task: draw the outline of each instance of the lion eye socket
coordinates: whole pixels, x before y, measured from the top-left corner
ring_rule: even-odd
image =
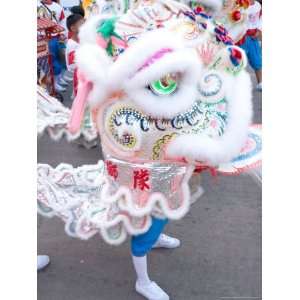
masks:
[[[180,74],[178,73],[170,73],[157,80],[153,82],[149,85],[150,90],[156,95],[159,96],[163,96],[170,95],[174,93],[175,93],[178,88],[179,81],[180,79]]]

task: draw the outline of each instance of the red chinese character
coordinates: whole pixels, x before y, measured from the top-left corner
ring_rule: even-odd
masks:
[[[149,184],[148,186],[149,178],[149,171],[145,169],[140,169],[142,170],[138,170],[134,171],[134,189],[138,188],[141,190],[145,190],[145,189],[149,190],[150,188]]]
[[[106,165],[108,174],[116,180],[116,179],[118,176],[118,172],[117,165],[114,164],[110,161],[106,161]]]

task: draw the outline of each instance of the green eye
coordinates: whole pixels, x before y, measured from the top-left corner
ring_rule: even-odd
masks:
[[[164,96],[172,94],[176,91],[178,87],[179,75],[180,74],[177,73],[173,74],[168,74],[160,79],[151,83],[149,86],[152,92],[157,95],[160,96]]]

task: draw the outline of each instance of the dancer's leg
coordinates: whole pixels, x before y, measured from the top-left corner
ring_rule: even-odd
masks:
[[[146,233],[132,237],[131,244],[131,250],[133,255],[136,256],[140,257],[146,255],[152,248],[159,238],[160,235],[163,231],[165,226],[168,222],[168,220],[166,219],[160,219],[152,217],[152,224],[148,231]]]
[[[258,84],[262,82],[262,69],[258,69],[260,70],[255,70],[255,73]]]
[[[262,51],[261,47],[257,38],[248,37],[248,59],[251,66],[255,72],[256,77],[257,81],[257,85],[256,89],[261,91],[262,89]]]
[[[149,300],[169,300],[169,296],[154,282],[149,279],[147,267],[147,255],[141,257],[133,256],[132,255],[133,260],[133,264],[137,275],[137,280],[135,286],[135,290],[144,297]]]
[[[148,275],[147,262],[147,255],[139,257],[137,256],[132,256],[134,268],[136,272],[137,276],[137,282],[141,285],[148,285],[152,282],[151,281]]]
[[[132,237],[131,247],[132,253],[133,264],[137,275],[137,279],[135,287],[136,291],[142,295],[149,300],[169,300],[169,296],[154,282],[150,280],[148,273],[147,262],[147,254],[152,248],[158,239],[168,221],[154,218],[152,220],[152,225],[148,231],[144,234]]]
[[[254,37],[247,36],[244,43],[239,46],[243,49],[244,49],[248,59],[248,62],[255,72],[256,77],[257,81],[257,85],[256,89],[258,90],[262,90],[262,51],[261,46],[257,38],[252,38]]]

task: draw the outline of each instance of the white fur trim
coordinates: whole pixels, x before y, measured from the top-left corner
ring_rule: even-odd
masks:
[[[197,58],[194,50],[190,49],[183,50],[180,50],[173,53],[167,54],[158,61],[138,73],[130,80],[126,84],[124,89],[130,99],[131,99],[145,112],[154,117],[160,117],[169,118],[173,117],[179,113],[185,111],[192,106],[197,97],[197,82],[201,72],[202,66]],[[169,73],[174,73],[179,72],[182,76],[178,85],[178,89],[174,94],[166,96],[158,96],[154,94],[147,87],[150,83],[161,78]]]
[[[235,77],[228,75],[230,77],[227,83],[226,98],[228,102],[228,122],[224,133],[221,137],[213,138],[203,135],[188,134],[177,137],[170,143],[167,149],[167,153],[169,156],[182,157],[193,160],[202,161],[214,166],[229,161],[238,155],[247,138],[248,128],[250,124],[252,115],[251,88],[251,83],[250,76],[243,70],[239,75]]]
[[[98,103],[102,102],[107,95],[108,89],[108,85],[107,74],[109,67],[112,63],[111,59],[108,56],[105,51],[96,45],[86,44],[79,47],[75,54],[76,58],[76,63],[80,71],[83,72],[86,78],[93,83],[93,87],[88,97],[89,104],[92,106],[96,105]]]
[[[194,49],[185,49],[182,38],[176,34],[171,34],[163,29],[160,29],[155,31],[147,33],[127,49],[112,66],[109,72],[110,89],[123,89],[133,101],[148,114],[157,117],[171,117],[189,108],[196,99],[197,91],[197,80],[201,72],[202,66],[198,58]],[[157,80],[171,72],[183,72],[183,77],[179,89],[173,96],[159,97],[155,95],[147,89],[147,85],[153,81]],[[148,67],[139,71],[138,70],[150,56],[163,48],[169,48],[173,50],[173,53],[168,53]]]
[[[38,111],[37,126],[37,131],[38,137],[41,137],[44,133],[48,133],[51,139],[58,141],[63,138],[66,138],[68,142],[75,142],[83,145],[87,148],[94,147],[97,143],[98,137],[98,133],[93,123],[92,128],[82,128],[74,134],[70,133],[67,127],[70,117],[70,109],[66,107],[59,101],[55,98],[49,95],[45,89],[37,85],[37,107]]]
[[[79,36],[80,44],[82,45],[87,43],[94,44],[96,43],[97,32],[97,28],[101,22],[109,18],[113,17],[112,15],[108,15],[102,14],[104,15],[98,15],[89,17],[87,21],[82,25],[79,32]]]
[[[99,161],[97,165],[85,165],[75,168],[67,164],[61,164],[55,168],[45,164],[38,164],[38,190],[37,197],[39,205],[39,212],[48,217],[58,216],[66,222],[65,229],[69,235],[83,239],[87,239],[99,232],[107,243],[114,245],[118,245],[126,239],[127,233],[134,235],[145,233],[151,225],[151,216],[154,211],[160,211],[161,215],[171,219],[180,219],[188,212],[190,205],[190,192],[188,182],[194,169],[192,165],[187,167],[178,192],[182,193],[183,200],[179,208],[173,208],[168,203],[168,196],[161,193],[152,193],[149,198],[145,207],[137,208],[134,202],[132,189],[121,185],[118,190],[112,194],[110,183],[107,177],[104,173],[104,165],[103,161]],[[79,193],[74,190],[70,193],[65,190],[70,188],[69,181],[65,182],[60,179],[67,177],[72,179],[72,184],[94,189],[91,193],[91,199],[87,199],[85,193]],[[113,238],[109,234],[109,230],[118,231],[119,236]],[[74,214],[74,210],[78,208],[80,215]],[[114,209],[115,215],[111,219],[111,210]],[[85,229],[86,225],[90,226],[90,230]],[[48,211],[41,207],[49,207]],[[95,188],[100,189],[97,193]],[[137,226],[136,221],[140,224]]]
[[[172,34],[164,29],[158,29],[158,30],[147,32],[140,37],[137,41],[130,45],[130,46],[125,52],[120,55],[118,59],[113,65],[110,71],[109,75],[111,83],[114,85],[114,88],[122,88],[128,79],[135,75],[137,71],[149,57],[155,53],[163,48],[170,48],[174,50],[183,48],[184,46],[181,39],[179,35]]]
[[[93,89],[88,98],[90,105],[95,106],[103,101],[104,97],[110,92],[123,89],[126,86],[130,86],[130,79],[150,56],[163,48],[170,48],[174,50],[183,48],[182,38],[178,35],[172,34],[164,29],[160,29],[155,31],[146,33],[123,53],[119,57],[117,61],[113,63],[109,56],[96,43],[96,34],[92,36],[86,36],[83,40],[83,45],[79,47],[76,53],[76,61],[80,70],[84,73],[89,80],[93,82]],[[101,19],[98,17],[93,17],[81,32],[82,36],[87,32],[96,32],[96,28]],[[158,79],[167,73],[160,73],[156,79]],[[131,85],[132,90],[136,88],[133,83]],[[191,61],[191,58],[187,56],[186,61]]]

